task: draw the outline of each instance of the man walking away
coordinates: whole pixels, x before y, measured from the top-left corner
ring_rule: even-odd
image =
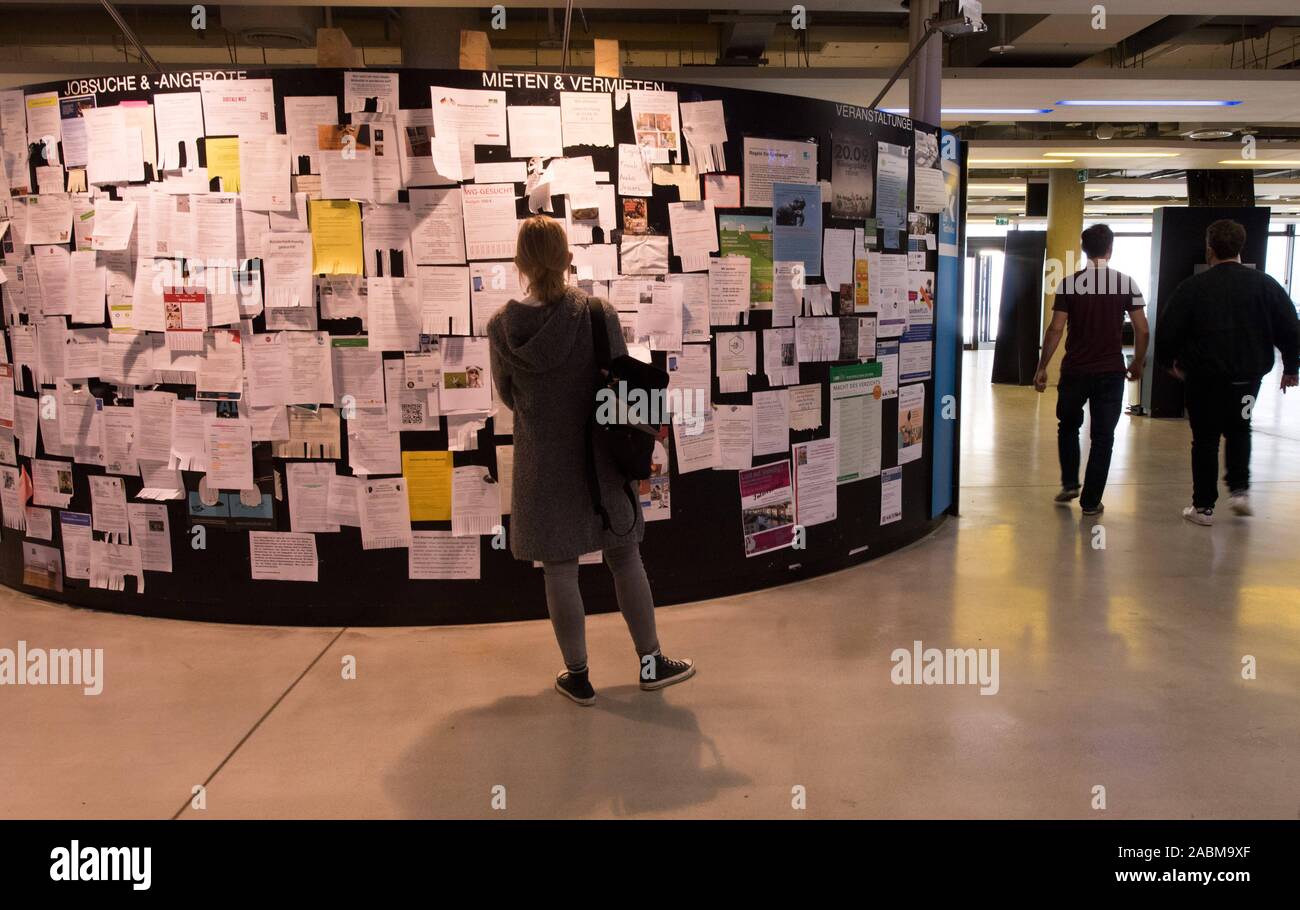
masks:
[[[1175,290],[1159,323],[1156,342],[1156,363],[1184,381],[1185,402],[1192,433],[1193,501],[1183,512],[1184,519],[1203,526],[1211,526],[1216,501],[1220,435],[1224,438],[1225,479],[1233,512],[1244,517],[1253,513],[1249,498],[1250,418],[1264,376],[1273,369],[1275,346],[1281,353],[1283,365],[1282,391],[1297,385],[1300,327],[1294,306],[1283,288],[1266,272],[1244,266],[1239,259],[1247,237],[1243,225],[1227,219],[1213,222],[1206,231],[1206,260],[1210,268],[1183,281]]]
[[[1123,408],[1125,376],[1135,382],[1142,375],[1149,335],[1142,294],[1130,277],[1108,267],[1114,236],[1110,227],[1099,223],[1082,232],[1081,243],[1090,264],[1064,281],[1054,299],[1052,319],[1043,337],[1042,352],[1034,380],[1036,391],[1044,392],[1047,382],[1047,367],[1067,327],[1065,353],[1061,366],[1057,400],[1058,446],[1062,486],[1054,501],[1062,504],[1079,497],[1082,513],[1091,516],[1103,512],[1102,498],[1111,460],[1115,429]],[[1079,486],[1080,447],[1079,436],[1085,403],[1089,406],[1091,443],[1082,491]],[[1126,369],[1122,348],[1122,330],[1126,312],[1134,327],[1134,357]]]

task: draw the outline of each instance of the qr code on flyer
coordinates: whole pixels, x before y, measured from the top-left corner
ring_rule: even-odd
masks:
[[[423,424],[423,407],[419,404],[401,404],[401,424],[404,426],[417,426]]]

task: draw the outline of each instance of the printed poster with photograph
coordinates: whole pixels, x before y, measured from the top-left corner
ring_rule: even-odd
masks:
[[[798,184],[774,183],[772,187],[773,199],[773,258],[782,262],[803,262],[805,277],[821,276],[822,240],[822,210],[821,187],[816,184]]]
[[[677,92],[632,90],[628,92],[636,142],[639,147],[652,150],[650,160],[665,163],[669,162],[669,152],[674,152],[679,161],[681,156],[681,136]]]
[[[639,496],[645,522],[669,519],[671,514],[668,443],[670,427],[666,424],[658,429],[651,459],[651,474],[649,478],[638,480]]]
[[[24,567],[23,572],[23,584],[29,586],[57,592],[63,592],[63,566],[61,553],[57,548],[24,541],[23,550]]]
[[[442,412],[487,412],[491,407],[489,351],[488,339],[472,337],[445,337],[442,342],[442,383],[439,393],[439,402]]]
[[[719,216],[719,239],[721,256],[740,255],[750,260],[750,307],[771,305],[773,298],[773,247],[772,220],[769,215],[724,214]]]
[[[924,410],[925,388],[922,384],[900,386],[898,393],[898,465],[919,459],[922,455],[924,432]]]
[[[746,556],[751,557],[791,546],[794,534],[795,516],[790,460],[739,470],[742,527]]]
[[[875,157],[874,144],[870,137],[860,137],[844,133],[832,133],[832,187],[831,214],[835,217],[862,219],[871,217],[874,210],[874,189]]]
[[[648,212],[647,205],[648,199],[635,197],[622,199],[623,211],[623,232],[630,234],[649,234]]]

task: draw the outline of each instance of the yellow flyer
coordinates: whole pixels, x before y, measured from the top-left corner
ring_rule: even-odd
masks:
[[[403,451],[402,456],[402,473],[406,480],[411,521],[450,521],[452,510],[452,487],[453,465],[452,453],[448,451]]]

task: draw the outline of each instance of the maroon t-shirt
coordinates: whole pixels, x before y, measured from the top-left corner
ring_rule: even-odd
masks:
[[[1127,367],[1122,351],[1122,328],[1126,313],[1144,308],[1145,304],[1141,291],[1129,276],[1104,266],[1100,268],[1090,266],[1064,280],[1054,299],[1053,311],[1066,313],[1068,319],[1061,373],[1082,374],[1124,372]]]

